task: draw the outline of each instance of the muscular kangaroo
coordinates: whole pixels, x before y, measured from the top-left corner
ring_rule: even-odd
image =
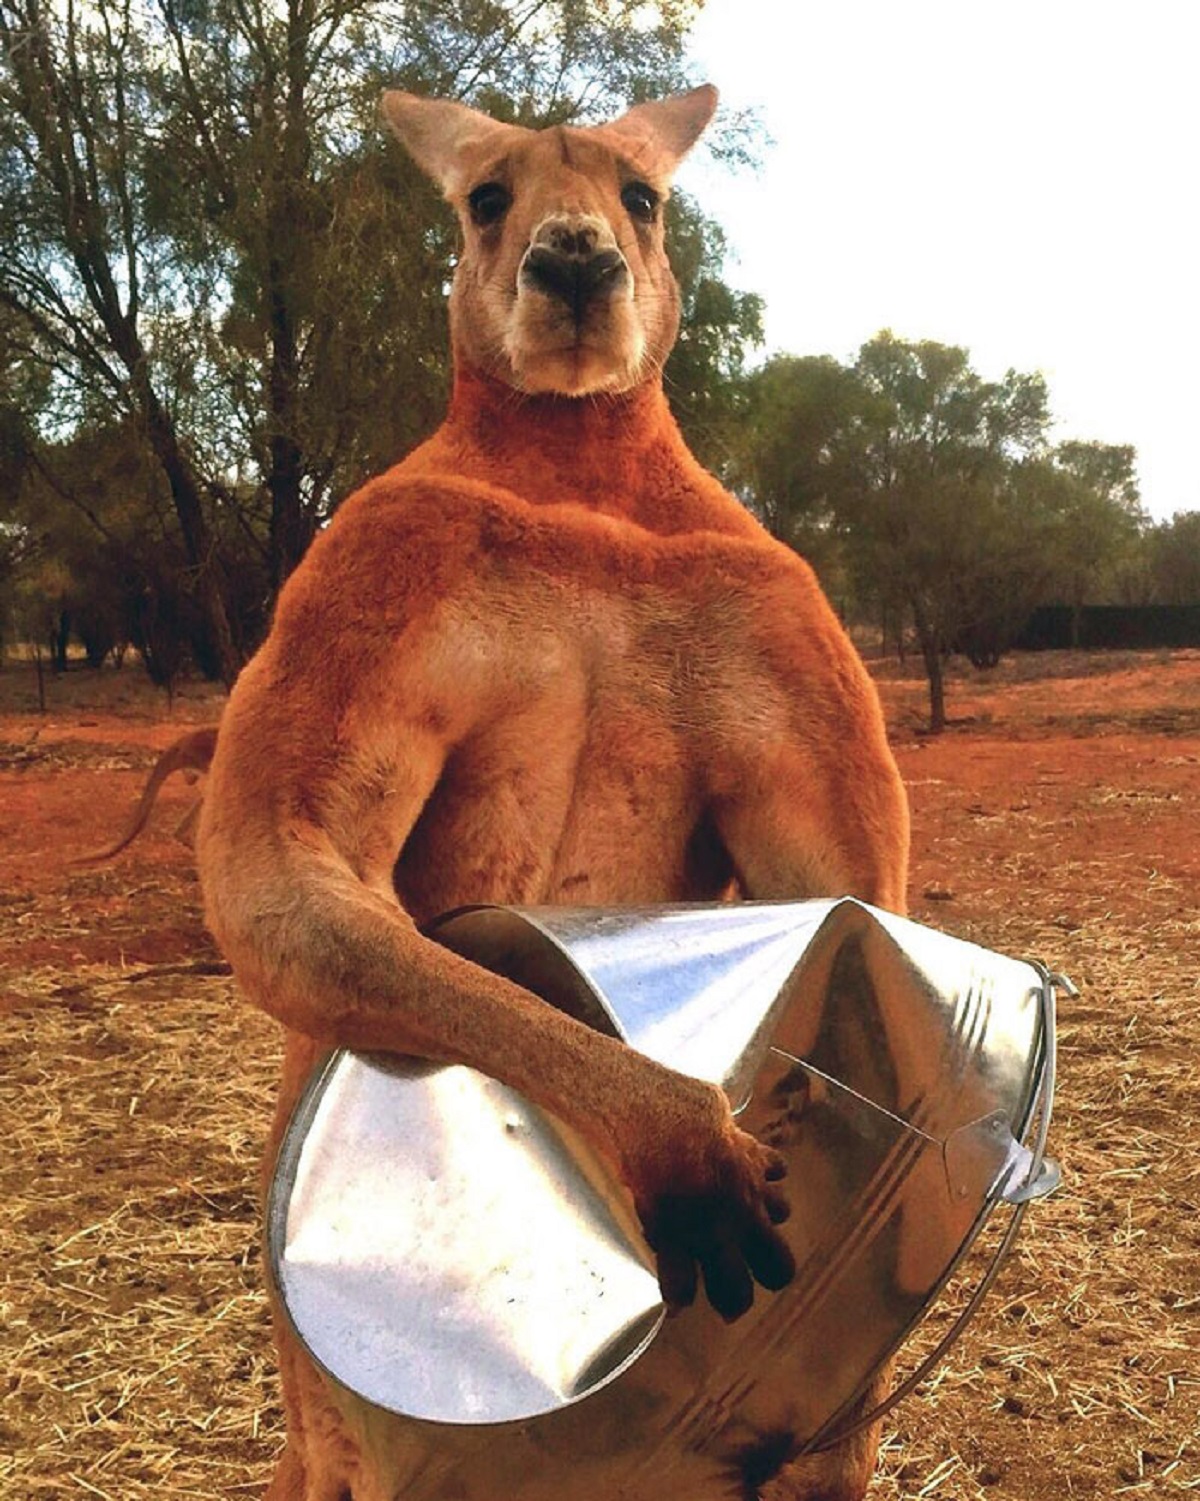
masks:
[[[793,1273],[777,1224],[786,1213],[775,1155],[736,1127],[721,1091],[658,1066],[423,938],[423,923],[465,902],[614,904],[852,894],[898,911],[904,902],[908,815],[872,685],[805,563],[777,543],[689,456],[664,399],[660,371],[678,330],[678,294],[663,251],[663,206],[674,168],[711,118],[716,93],[708,87],[634,109],[607,126],[533,131],[500,124],[455,103],[387,93],[386,121],[459,212],[463,242],[450,300],[456,381],[445,425],[411,456],[348,499],[282,592],[270,638],[239,679],[223,717],[197,836],[208,919],[246,993],[286,1026],[286,1058],[274,1142],[319,1051],[327,1045],[405,1052],[476,1067],[510,1084],[584,1133],[629,1186],[670,1305],[688,1305],[698,1289],[731,1320]],[[290,1435],[270,1496],[300,1501],[393,1497],[386,1477],[372,1474],[314,1369],[280,1318],[276,1324]],[[862,1438],[761,1481],[769,1498],[859,1498],[868,1484],[874,1444]]]

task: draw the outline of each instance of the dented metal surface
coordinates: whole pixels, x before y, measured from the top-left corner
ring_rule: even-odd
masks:
[[[271,1269],[286,1310],[392,1495],[472,1501],[560,1496],[566,1473],[577,1501],[657,1501],[668,1493],[703,1501],[738,1495],[747,1456],[774,1442],[782,1457],[829,1436],[882,1363],[913,1329],[995,1203],[1049,1191],[1055,1173],[1022,1144],[1037,1103],[1053,1016],[1040,970],[847,900],[617,911],[479,908],[445,918],[432,936],[664,1063],[723,1085],[745,1128],[786,1155],[796,1280],[729,1327],[702,1305],[664,1321],[650,1259],[624,1192],[577,1139],[510,1089],[468,1069],[337,1053],[312,1080],[283,1145],[268,1210]]]

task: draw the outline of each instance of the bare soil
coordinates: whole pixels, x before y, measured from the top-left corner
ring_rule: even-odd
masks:
[[[134,668],[51,678],[43,716],[27,666],[0,669],[0,1309],[0,1497],[242,1497],[260,1495],[282,1432],[259,1265],[256,1183],[279,1046],[272,1023],[240,1002],[203,926],[189,849],[170,832],[197,795],[178,778],[165,791],[152,827],[118,862],[93,867],[69,862],[117,834],[157,753],[184,729],[216,718],[219,694],[189,686],[168,710]],[[988,675],[955,670],[950,686],[951,729],[936,740],[921,734],[925,689],[913,665],[875,666],[915,814],[911,906],[915,918],[1013,955],[1038,957],[1073,977],[1082,994],[1061,1006],[1061,1073],[1052,1144],[1064,1167],[1065,1188],[1031,1212],[1017,1249],[980,1316],[936,1373],[890,1419],[876,1497],[1051,1501],[1200,1492],[1200,817],[1200,653],[1017,656]]]

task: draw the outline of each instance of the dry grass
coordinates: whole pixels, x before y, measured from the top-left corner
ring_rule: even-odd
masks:
[[[1065,970],[1087,980],[1083,997],[1062,1002],[1059,1029],[1062,1063],[1051,1145],[1064,1168],[1065,1186],[1052,1199],[1031,1207],[1018,1248],[982,1313],[923,1392],[896,1410],[877,1501],[937,1495],[947,1501],[988,1501],[992,1498],[1162,1496],[1200,1491],[1200,1169],[1195,1108],[1200,1022],[1195,965],[1200,922],[1130,928],[1114,921],[1086,925],[1069,936],[1042,933],[1040,922],[1016,917],[968,935],[1012,953],[1055,952]]]
[[[1070,695],[1014,681],[998,694],[1025,694],[1015,750],[991,727],[957,751],[901,747],[918,812],[915,892],[939,890],[914,915],[1008,953],[1039,956],[1071,975],[1084,991],[1060,1016],[1061,1078],[1051,1146],[1065,1167],[1065,1189],[1031,1211],[1018,1249],[979,1318],[929,1382],[890,1419],[875,1501],[1091,1501],[1200,1492],[1200,992],[1194,871],[1199,743],[1176,737],[1131,752],[1089,782],[1076,765],[1038,773],[1021,796],[994,790],[998,764],[955,783],[937,755],[978,765],[1002,753],[1023,767],[1038,716]],[[0,1497],[214,1498],[261,1495],[282,1432],[258,1257],[257,1165],[272,1101],[279,1044],[272,1024],[240,1003],[199,944],[180,952],[170,921],[187,876],[140,866],[120,883],[92,872],[35,883],[35,864],[12,859],[18,885],[0,895],[0,956],[42,952],[24,945],[29,928],[51,954],[72,954],[91,929],[94,954],[121,954],[139,903],[149,903],[161,924],[163,963],[13,961],[0,983]],[[52,796],[56,778],[81,776],[64,751],[0,784]],[[85,720],[60,735],[96,741],[96,756],[141,758],[136,735],[123,750]],[[1153,829],[1163,858],[1124,848],[1121,833]],[[105,786],[128,799],[137,778],[116,768]],[[26,728],[0,738],[26,744]]]
[[[281,1429],[258,1261],[257,1167],[278,1050],[272,1025],[238,1003],[222,977],[154,975],[134,980],[105,968],[75,977],[65,996],[57,973],[28,977],[28,1003],[6,1016],[0,1105],[7,1147],[0,1185],[2,1243],[0,1496],[210,1497],[260,1494]],[[1089,979],[1086,998],[1066,1004],[1060,1026],[1064,1066],[1052,1143],[1066,1170],[1067,1188],[1031,1211],[1019,1249],[979,1319],[924,1389],[894,1414],[877,1491],[879,1501],[928,1496],[970,1501],[988,1497],[1162,1495],[1200,1490],[1200,1171],[1193,1114],[1198,1018],[1177,1003],[1197,982],[1189,960],[1200,932],[1097,928],[1056,942],[1067,966]],[[1044,948],[1038,924],[1012,918],[991,941],[1017,953]]]
[[[77,1496],[205,1498],[260,1495],[281,1424],[259,1265],[256,1171],[274,1087],[277,1049],[273,1026],[235,1001],[227,979],[151,975],[136,982],[106,968],[73,976],[70,995],[62,996],[56,972],[28,977],[29,1003],[4,1017],[0,1104],[6,1147],[0,1178],[0,1244],[4,1267],[0,1296],[0,1496]]]

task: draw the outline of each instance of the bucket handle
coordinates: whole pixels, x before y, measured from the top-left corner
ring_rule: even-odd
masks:
[[[1067,976],[1049,970],[1037,960],[1029,961],[1041,979],[1038,990],[1041,1011],[1043,1064],[1031,1115],[1037,1114],[1037,1127],[1032,1148],[1014,1153],[992,1196],[1012,1206],[1013,1214],[985,1274],[952,1325],[911,1375],[875,1407],[828,1432],[821,1432],[800,1453],[824,1452],[883,1418],[922,1383],[966,1329],[990,1289],[1014,1243],[1029,1203],[1053,1191],[1062,1179],[1057,1163],[1045,1156],[1057,1073],[1056,1020],[1056,992],[1072,997],[1079,993]],[[1026,1169],[1019,1182],[1013,1181],[1022,1165]]]

